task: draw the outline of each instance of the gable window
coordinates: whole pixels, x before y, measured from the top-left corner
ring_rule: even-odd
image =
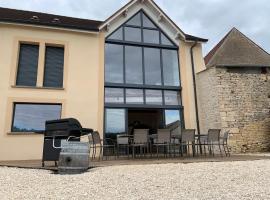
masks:
[[[62,88],[63,86],[63,75],[64,55],[64,48],[62,47],[58,47],[46,46],[45,59],[44,79],[43,87],[51,87]]]
[[[42,104],[32,103],[34,104],[26,103],[14,103],[13,117],[12,128],[11,127],[12,132],[30,132],[41,131],[45,130],[45,122],[48,120],[54,120],[62,118],[61,117],[62,104]]]
[[[17,76],[16,85],[21,86],[36,86],[37,78],[38,65],[39,49],[39,45],[25,44],[20,44],[19,55],[19,60],[18,65]]]
[[[16,86],[29,87],[37,87],[42,88],[40,87],[51,88],[63,88],[64,58],[65,51],[63,46],[55,45],[57,46],[41,45],[41,42],[37,44],[19,43],[19,50],[17,71],[16,82]],[[39,57],[43,56],[43,53],[45,58],[43,63],[42,61],[43,59],[39,59]]]

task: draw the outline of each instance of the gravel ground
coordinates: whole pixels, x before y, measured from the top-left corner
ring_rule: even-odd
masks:
[[[129,166],[116,166],[90,169],[89,172],[79,175],[57,175],[45,170],[37,170],[10,168],[4,167],[0,168],[0,199],[65,199],[131,199],[156,199],[208,199],[270,199],[270,160],[262,160],[260,161],[230,162],[196,163],[184,164],[135,165]]]

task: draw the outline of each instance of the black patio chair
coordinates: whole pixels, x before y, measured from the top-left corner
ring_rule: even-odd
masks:
[[[223,137],[221,137],[221,141],[225,154],[225,155],[230,157],[230,149],[228,145],[229,135],[229,131],[225,131],[227,132],[224,132]]]

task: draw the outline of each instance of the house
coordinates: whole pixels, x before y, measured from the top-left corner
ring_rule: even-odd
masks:
[[[46,120],[71,117],[77,118],[84,127],[90,127],[100,132],[104,137],[115,138],[117,134],[127,133],[130,125],[138,123],[151,128],[161,128],[178,121],[181,126],[188,128],[196,128],[197,124],[194,89],[193,70],[198,71],[205,68],[202,52],[202,44],[208,40],[184,33],[153,0],[132,0],[104,21],[89,20],[28,11],[0,8],[0,128],[0,160],[18,160],[41,159],[42,155],[43,136],[35,132],[44,130],[44,124]]]
[[[208,54],[205,58],[206,68],[197,74],[197,87],[199,102],[199,111],[201,132],[206,132],[208,128],[220,128],[224,130],[229,130],[231,134],[230,144],[234,152],[248,152],[265,151],[270,150],[270,55],[255,43],[234,27]]]

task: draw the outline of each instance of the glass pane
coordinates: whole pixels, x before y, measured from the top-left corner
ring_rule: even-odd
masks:
[[[143,82],[143,78],[142,59],[142,49],[141,47],[125,46],[125,63],[126,83],[131,84],[142,84]]]
[[[143,26],[146,27],[153,28],[157,28],[154,24],[148,17],[143,14]]]
[[[28,132],[41,131],[45,130],[45,122],[48,120],[53,120],[60,119],[61,117],[61,105],[56,105],[34,104],[15,104],[14,109],[14,116],[12,128],[12,132]]]
[[[152,43],[157,44],[161,43],[159,41],[159,31],[154,30],[150,30],[144,29],[143,32],[144,42],[147,43]]]
[[[165,105],[181,105],[180,94],[179,92],[175,91],[164,91],[165,101]]]
[[[137,42],[142,42],[141,33],[141,29],[139,28],[125,27],[125,39],[126,41]]]
[[[180,111],[178,110],[165,110],[165,119],[166,127],[171,126],[175,127],[175,123],[176,124],[180,125]]]
[[[109,38],[108,36],[108,39],[119,40],[123,40],[123,28],[122,27],[120,28],[113,33]]]
[[[145,76],[145,83],[148,85],[161,85],[161,68],[160,53],[160,49],[152,48],[144,48],[144,52]]]
[[[120,88],[105,88],[105,102],[108,103],[124,103],[124,90]]]
[[[163,66],[164,84],[164,85],[169,86],[180,86],[179,73],[179,67],[177,51],[175,50],[162,50]]]
[[[105,82],[116,83],[122,83],[124,82],[123,75],[123,47],[122,45],[106,44],[105,47]]]
[[[141,26],[141,14],[139,13],[132,18],[126,23],[127,25],[140,26]]]
[[[105,115],[106,113],[105,122],[105,128],[106,138],[114,139],[115,141],[117,133],[118,134],[122,134],[125,133],[126,120],[125,119],[125,109],[106,109]]]
[[[143,90],[139,89],[126,89],[126,103],[129,104],[142,104],[144,103],[143,94]]]
[[[149,104],[158,105],[162,105],[162,91],[158,90],[145,90],[146,96],[146,103]]]
[[[162,32],[161,34],[161,44],[165,45],[176,46],[166,37],[168,36],[165,36]]]

